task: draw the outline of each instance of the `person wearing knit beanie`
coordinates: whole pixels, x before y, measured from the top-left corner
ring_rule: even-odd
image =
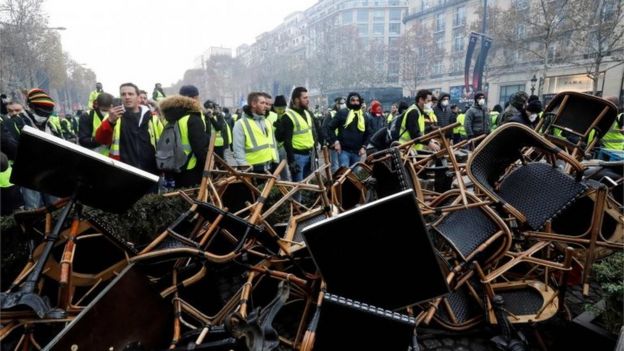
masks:
[[[40,89],[31,89],[27,95],[27,105],[36,116],[42,117],[47,119],[52,113],[54,111],[55,103],[54,101],[47,93]]]

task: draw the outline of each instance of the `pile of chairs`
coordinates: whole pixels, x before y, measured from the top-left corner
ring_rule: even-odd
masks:
[[[534,325],[560,314],[566,317],[565,298],[567,287],[579,283],[588,294],[592,263],[624,247],[624,213],[621,201],[623,164],[584,161],[592,145],[609,129],[616,115],[615,107],[607,101],[576,93],[560,93],[547,108],[544,121],[537,131],[516,123],[503,124],[488,136],[470,142],[478,145],[466,160],[463,143],[451,145],[441,128],[407,143],[376,152],[351,167],[330,173],[328,160],[299,184],[278,179],[285,161],[271,174],[257,174],[233,168],[209,151],[201,187],[175,194],[188,202],[189,209],[145,247],[134,247],[97,218],[80,217],[64,230],[37,286],[38,293],[49,298],[57,314],[39,315],[27,309],[2,311],[1,342],[15,350],[40,349],[47,336],[49,349],[199,350],[320,350],[356,348],[396,350],[418,349],[418,329],[425,327],[457,332],[488,325],[499,331],[494,341],[504,347],[527,342],[516,330],[517,325]],[[15,216],[26,232],[50,233],[53,207]],[[413,146],[435,137],[443,145],[439,152],[415,152]],[[35,248],[28,264],[14,281],[13,290],[21,286],[42,250]],[[278,212],[287,215],[274,222]]]

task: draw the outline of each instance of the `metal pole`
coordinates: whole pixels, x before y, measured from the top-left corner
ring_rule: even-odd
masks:
[[[482,33],[485,35],[487,32],[487,15],[488,1],[486,0],[484,0],[483,17],[482,29],[481,33]]]

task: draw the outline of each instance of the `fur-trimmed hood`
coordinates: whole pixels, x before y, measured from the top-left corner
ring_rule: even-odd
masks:
[[[198,101],[194,99],[187,97],[179,95],[173,95],[164,99],[159,102],[159,107],[162,114],[167,121],[176,121],[182,117],[193,112],[197,113],[201,113],[201,107]]]

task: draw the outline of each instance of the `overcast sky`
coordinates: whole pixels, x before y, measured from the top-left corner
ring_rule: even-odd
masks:
[[[67,27],[61,34],[63,48],[78,62],[93,70],[106,91],[116,94],[119,84],[130,81],[136,83],[139,87],[151,93],[155,83],[160,81],[165,87],[182,79],[184,71],[192,67],[194,59],[212,46],[230,47],[234,54],[236,47],[244,43],[251,44],[256,36],[279,25],[286,16],[296,11],[302,11],[314,4],[318,0],[98,0],[45,0],[44,11],[49,15],[49,27]]]

